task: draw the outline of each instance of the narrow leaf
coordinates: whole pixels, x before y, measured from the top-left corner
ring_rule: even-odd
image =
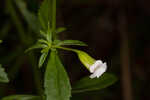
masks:
[[[62,41],[58,44],[61,45],[75,45],[82,46],[86,46],[88,45],[83,42],[78,40],[65,40],[63,41]]]
[[[45,44],[40,44],[38,43],[32,46],[26,50],[24,51],[27,52],[28,52],[34,49],[39,49],[47,47]]]
[[[49,51],[49,47],[45,47],[47,48],[43,48],[41,51],[41,53],[47,53]]]
[[[44,44],[48,44],[48,42],[47,41],[43,39],[39,39],[38,42]]]
[[[45,88],[46,100],[69,100],[69,99],[71,95],[71,88],[67,74],[56,52],[57,51],[51,51],[50,57],[48,62],[45,74],[45,81],[44,86]]]
[[[56,33],[64,32],[66,29],[65,27],[60,27],[56,29]]]
[[[4,69],[5,68],[1,68],[3,67],[0,65],[0,82],[7,83],[9,82],[9,80],[7,76],[7,74]]]
[[[41,37],[42,35],[45,39],[47,37],[46,33],[44,31],[40,30]]]
[[[42,53],[41,57],[40,55],[39,64],[39,68],[41,68],[45,61],[48,54],[48,52],[44,53]]]
[[[113,74],[104,73],[100,78],[96,78],[92,79],[88,77],[86,77],[77,82],[73,87],[73,89],[72,93],[79,93],[83,92],[92,91],[99,90],[107,87],[110,86],[116,82],[117,80],[116,76],[112,75]]]
[[[59,46],[59,45],[61,42],[61,40],[55,39],[53,42],[53,43],[55,46]]]
[[[2,100],[41,100],[41,97],[40,96],[26,95],[10,95],[12,96],[8,96],[1,99]]]

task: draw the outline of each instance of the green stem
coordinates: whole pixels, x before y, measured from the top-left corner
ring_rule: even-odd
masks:
[[[54,46],[52,47],[64,50],[76,52],[76,53],[80,51],[75,49],[63,47],[58,46]]]
[[[52,0],[52,32],[55,40],[56,36],[56,32],[55,34],[56,26],[56,0]]]

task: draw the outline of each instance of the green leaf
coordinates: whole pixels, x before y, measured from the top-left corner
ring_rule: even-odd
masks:
[[[24,51],[27,52],[28,52],[34,49],[39,49],[47,47],[48,46],[44,44],[40,44],[38,43],[32,46],[26,50]]]
[[[44,48],[41,50],[41,53],[46,53],[51,49],[48,47]]]
[[[63,65],[62,64],[56,52],[57,51],[51,51],[50,57],[48,62],[45,74],[45,80],[44,84],[46,97],[47,99],[45,100],[69,100],[69,99],[71,95],[71,88],[70,84],[69,79]]]
[[[90,91],[100,90],[109,86],[110,86],[116,82],[117,80],[116,76],[112,75],[113,74],[104,73],[100,78],[96,78],[92,79],[88,77],[86,77],[78,81],[73,87],[72,93],[80,93]]]
[[[48,44],[48,41],[47,41],[43,39],[39,39],[38,42],[44,44]]]
[[[56,29],[56,33],[59,33],[65,31],[67,29],[64,27],[60,27]]]
[[[56,39],[53,41],[53,45],[58,46],[59,46],[59,45],[61,42],[61,40]]]
[[[45,32],[41,30],[40,31],[41,36],[43,36],[46,40],[47,37],[46,32]]]
[[[52,16],[52,0],[44,0],[39,10],[38,16],[39,18],[39,20],[42,26],[42,28],[46,31],[48,27],[48,23],[51,24]]]
[[[63,41],[62,41],[58,44],[61,45],[75,45],[82,46],[86,46],[88,45],[83,42],[78,40],[65,40]]]
[[[45,61],[47,57],[48,53],[49,52],[44,52],[46,53],[42,53],[41,57],[40,55],[39,64],[39,68],[41,68]]]
[[[10,95],[12,96],[8,96],[1,99],[2,100],[42,100],[40,96],[26,95]]]
[[[0,82],[7,83],[9,82],[9,80],[7,76],[7,74],[4,69],[4,67],[3,69],[0,63]]]

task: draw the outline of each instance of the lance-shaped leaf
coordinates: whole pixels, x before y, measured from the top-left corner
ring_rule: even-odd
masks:
[[[71,88],[70,84],[69,79],[65,70],[56,52],[57,51],[51,51],[50,57],[48,62],[45,74],[45,80],[44,84],[46,97],[46,100],[69,100],[69,99],[71,95]]]
[[[44,52],[46,53],[42,53],[39,60],[39,68],[41,68],[45,61],[47,57],[48,53],[49,52]]]
[[[10,95],[12,96],[8,96],[1,99],[2,100],[41,100],[43,99],[39,96],[27,95]]]
[[[46,31],[48,27],[48,23],[51,24],[52,16],[52,0],[44,0],[39,10],[38,14],[39,20],[41,24],[43,29]]]
[[[3,67],[0,65],[0,82],[7,83],[9,82],[9,80],[7,76],[7,74],[4,69],[5,68],[1,68]]]
[[[61,41],[57,44],[60,45],[72,45],[83,46],[87,46],[87,44],[81,41],[77,40],[63,40],[65,41]]]
[[[56,29],[56,33],[60,33],[65,31],[67,29],[64,27],[60,27]]]
[[[113,74],[104,73],[100,78],[96,78],[92,79],[88,77],[86,77],[80,80],[73,86],[73,90],[72,93],[78,93],[90,91],[100,90],[109,86],[110,86],[116,82],[117,80],[116,76],[112,75]]]
[[[35,49],[39,49],[47,47],[47,45],[38,43],[30,47],[26,50],[24,51],[27,52],[28,52]]]
[[[38,39],[38,42],[42,44],[48,44],[48,41],[47,41],[43,39]]]

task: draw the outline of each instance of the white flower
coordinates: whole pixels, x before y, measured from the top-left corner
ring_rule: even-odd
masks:
[[[90,78],[94,78],[97,77],[98,78],[106,71],[107,67],[106,63],[104,63],[100,60],[97,60],[94,64],[89,67],[89,69],[92,74],[91,76],[90,74]]]
[[[80,50],[76,50],[75,52],[77,53],[79,58],[82,63],[92,74],[91,76],[90,74],[90,78],[94,78],[97,77],[98,78],[106,71],[107,67],[106,62],[103,63],[101,60],[96,60],[89,55],[85,52]]]

